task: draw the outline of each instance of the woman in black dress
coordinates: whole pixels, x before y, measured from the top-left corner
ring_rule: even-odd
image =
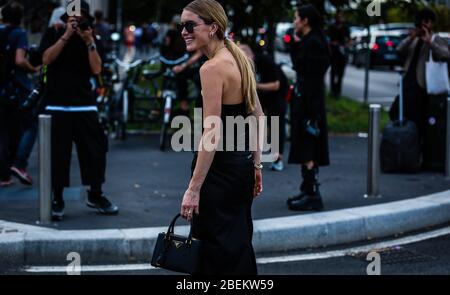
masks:
[[[325,104],[325,90],[324,79],[330,64],[330,56],[328,44],[321,30],[321,18],[319,12],[311,5],[306,5],[299,8],[296,12],[295,28],[297,33],[302,35],[302,39],[292,49],[292,59],[297,75],[296,95],[292,103],[292,138],[289,164],[302,164],[302,172],[303,182],[301,186],[299,195],[288,200],[289,209],[296,211],[319,211],[323,209],[323,204],[319,189],[317,177],[318,173],[318,167],[329,165],[328,131]]]
[[[263,115],[257,94],[255,76],[252,63],[236,45],[225,37],[228,19],[222,6],[214,0],[198,0],[189,4],[184,10],[182,16],[182,35],[190,52],[201,50],[209,59],[202,67],[200,71],[202,85],[204,130],[200,148],[194,159],[192,179],[183,200],[181,211],[182,216],[192,222],[193,236],[202,241],[203,249],[198,274],[207,275],[257,275],[256,259],[252,244],[253,226],[251,211],[253,199],[262,192],[261,152],[257,151],[252,153],[248,147],[243,151],[218,151],[218,145],[223,142],[224,148],[229,139],[224,118],[241,116],[245,118],[252,115],[258,118]],[[222,138],[213,132],[220,123],[224,130]],[[205,121],[214,118],[222,118],[213,126],[209,126]]]

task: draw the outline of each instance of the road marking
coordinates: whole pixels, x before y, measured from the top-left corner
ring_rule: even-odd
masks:
[[[445,236],[450,234],[450,227],[416,235],[388,241],[333,251],[321,252],[308,254],[290,255],[273,257],[259,258],[257,259],[257,263],[261,265],[280,263],[295,262],[329,259],[343,257],[353,254],[365,252],[370,252],[376,250],[383,249],[412,244],[440,237]],[[92,266],[81,266],[81,273],[98,272],[113,272],[136,271],[154,271],[158,269],[148,264],[129,264],[125,265],[114,265]],[[34,266],[25,268],[24,271],[30,273],[67,273],[67,266]]]
[[[425,233],[389,241],[383,242],[357,247],[319,253],[305,254],[286,256],[260,258],[257,260],[258,264],[269,264],[291,262],[295,262],[315,260],[343,257],[353,254],[365,252],[370,252],[376,250],[383,249],[412,244],[448,235],[450,234],[450,227]]]
[[[88,266],[81,266],[81,273],[92,272],[108,272],[131,271],[151,271],[157,269],[149,264],[128,264],[126,265],[110,265]],[[33,273],[67,273],[67,266],[45,266],[39,267],[35,266],[31,267],[25,269],[26,272]]]

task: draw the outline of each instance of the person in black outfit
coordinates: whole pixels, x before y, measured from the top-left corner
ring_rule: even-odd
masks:
[[[228,140],[245,137],[247,144],[259,135],[252,136],[240,129],[233,139],[224,121],[226,117],[248,117],[253,115],[257,121],[263,115],[256,89],[255,75],[251,62],[235,43],[225,38],[227,26],[227,17],[222,6],[214,0],[196,0],[185,8],[182,15],[182,35],[190,52],[201,50],[209,59],[202,67],[200,72],[202,85],[204,119],[222,118],[222,122],[215,121],[216,128],[223,126],[225,130],[220,139],[214,135],[210,138],[213,128],[205,125],[200,150],[196,155],[192,167],[192,176],[189,187],[184,196],[181,208],[181,215],[192,223],[193,237],[202,241],[202,250],[197,274],[206,275],[257,275],[257,268],[255,254],[252,244],[253,228],[251,209],[253,201],[262,191],[262,178],[261,151],[257,149],[253,153],[248,147],[243,151],[238,151],[235,145],[233,150],[220,151],[219,146],[222,141],[225,148]],[[209,142],[211,146],[205,146]]]
[[[292,127],[291,146],[289,164],[301,164],[303,181],[300,195],[288,200],[289,209],[297,211],[319,211],[323,209],[323,204],[319,189],[319,185],[317,177],[319,167],[329,165],[328,131],[325,104],[325,91],[324,78],[330,63],[329,50],[325,37],[321,29],[321,17],[315,8],[310,5],[299,7],[296,13],[295,25],[297,33],[302,33],[302,40],[296,44],[292,53],[293,64],[297,74],[296,95],[292,102]]]
[[[82,12],[81,16],[70,17],[66,14],[61,17],[66,24],[66,30],[59,31],[51,28],[45,33],[41,45],[41,50],[43,54],[43,63],[48,66],[47,90],[44,99],[45,112],[52,116],[52,181],[54,193],[53,216],[54,220],[62,220],[64,213],[63,189],[70,186],[70,169],[72,149],[72,143],[75,142],[77,149],[83,185],[91,187],[88,193],[87,206],[97,210],[102,214],[112,215],[118,213],[118,208],[103,195],[102,185],[105,181],[106,155],[108,148],[107,138],[99,122],[96,104],[91,88],[90,79],[92,75],[98,75],[101,71],[102,61],[97,51],[92,28],[93,17],[89,13],[90,8],[86,1],[81,1]]]
[[[280,172],[284,170],[283,156],[286,137],[286,112],[287,110],[286,97],[289,87],[287,79],[280,66],[278,66],[270,55],[257,52],[248,45],[241,43],[240,47],[254,63],[255,65],[258,94],[261,102],[264,113],[268,116],[270,125],[270,117],[279,117],[279,130],[277,131],[279,144],[279,155],[277,160],[272,165],[271,170]]]
[[[346,25],[342,12],[337,12],[335,22],[329,29],[328,35],[330,40],[331,58],[331,67],[330,78],[331,92],[334,97],[338,99],[341,95],[342,89],[342,84],[346,66],[348,62],[348,48],[351,41],[350,31]]]
[[[13,184],[11,175],[18,177],[20,181],[26,184],[32,184],[32,179],[25,170],[27,164],[22,162],[28,160],[29,153],[27,151],[31,152],[31,148],[24,147],[22,138],[23,134],[33,128],[34,122],[32,114],[21,110],[20,106],[33,87],[31,81],[28,77],[28,73],[34,73],[39,71],[40,67],[32,65],[27,59],[28,43],[26,31],[20,27],[24,13],[24,8],[18,1],[9,1],[2,9],[4,26],[0,28],[0,57],[2,75],[0,81],[0,187],[6,187]],[[30,141],[35,142],[31,137]]]

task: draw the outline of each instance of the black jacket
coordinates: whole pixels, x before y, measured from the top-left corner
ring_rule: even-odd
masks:
[[[325,88],[324,79],[330,64],[330,56],[328,44],[323,34],[319,31],[313,30],[294,46],[291,53],[292,59],[297,76],[297,94],[292,102],[292,136],[291,151],[289,161],[292,164],[304,164],[311,161],[315,161],[316,165],[323,166],[329,165],[328,130],[325,105]],[[309,134],[305,129],[305,125],[306,121],[315,122],[320,131],[320,136],[317,138]]]

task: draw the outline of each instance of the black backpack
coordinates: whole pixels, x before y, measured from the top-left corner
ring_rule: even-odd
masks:
[[[0,30],[0,87],[5,86],[11,79],[13,75],[14,67],[14,52],[11,51],[8,41],[10,34],[15,28],[12,26],[8,26]]]

